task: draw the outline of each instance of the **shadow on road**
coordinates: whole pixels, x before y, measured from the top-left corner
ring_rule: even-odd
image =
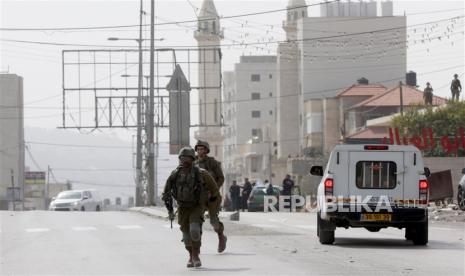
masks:
[[[216,268],[200,267],[202,268],[197,268],[192,270],[192,271],[207,272],[205,271],[220,272],[241,272],[250,270],[250,268]]]
[[[397,249],[410,250],[425,249],[430,250],[439,249],[443,249],[464,250],[465,248],[462,244],[449,242],[445,242],[437,240],[430,240],[426,246],[416,246],[410,241],[399,239],[377,239],[355,238],[336,238],[334,246],[349,248],[362,248],[385,249]]]
[[[229,252],[225,252],[220,254],[216,253],[206,253],[201,255],[221,255],[226,256],[224,255],[229,256],[254,256],[257,254],[253,253],[239,253]]]

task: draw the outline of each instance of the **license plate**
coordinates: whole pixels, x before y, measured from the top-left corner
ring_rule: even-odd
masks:
[[[391,214],[362,214],[361,219],[363,221],[391,221]]]

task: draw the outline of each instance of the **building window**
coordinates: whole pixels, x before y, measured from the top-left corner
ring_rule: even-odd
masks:
[[[273,93],[271,91],[269,94],[269,97],[272,97],[273,95]]]
[[[258,158],[256,157],[252,157],[250,158],[251,164],[250,162],[251,166],[251,172],[258,172]]]
[[[269,112],[269,115],[273,115],[273,111],[271,109]]]
[[[260,98],[260,93],[254,92],[255,93],[251,93],[251,99],[254,100],[259,100]]]
[[[322,131],[322,114],[320,113],[310,113],[312,114],[307,114],[306,118],[307,128],[307,134],[316,133],[321,133]]]
[[[260,75],[258,74],[252,74],[251,77],[251,81],[254,82],[259,82],[260,80]]]
[[[260,111],[252,111],[252,118],[260,118],[261,116]]]
[[[269,74],[269,79],[272,79],[272,74]]]
[[[255,138],[255,139],[258,143],[258,141],[262,141],[262,129],[258,129],[260,128],[256,129],[252,129],[252,138],[256,137]]]

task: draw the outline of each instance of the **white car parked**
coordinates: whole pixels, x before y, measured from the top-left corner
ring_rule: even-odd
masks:
[[[95,190],[67,190],[59,193],[56,198],[53,198],[51,204],[50,202],[49,210],[56,211],[101,211],[102,207],[102,203],[98,194]]]
[[[325,170],[320,166],[313,166],[310,174],[323,176],[318,188],[317,233],[321,244],[331,244],[335,241],[335,227],[363,227],[372,233],[387,227],[405,228],[405,238],[417,245],[425,245],[428,241],[428,214],[427,208],[429,192],[427,178],[429,174],[429,169],[424,167],[421,153],[415,146],[383,145],[338,145],[333,149]]]

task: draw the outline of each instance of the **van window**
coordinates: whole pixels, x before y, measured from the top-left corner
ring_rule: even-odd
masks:
[[[391,161],[359,161],[356,165],[356,184],[357,188],[364,189],[394,189],[396,185],[397,179],[396,170],[397,172],[396,163]]]

